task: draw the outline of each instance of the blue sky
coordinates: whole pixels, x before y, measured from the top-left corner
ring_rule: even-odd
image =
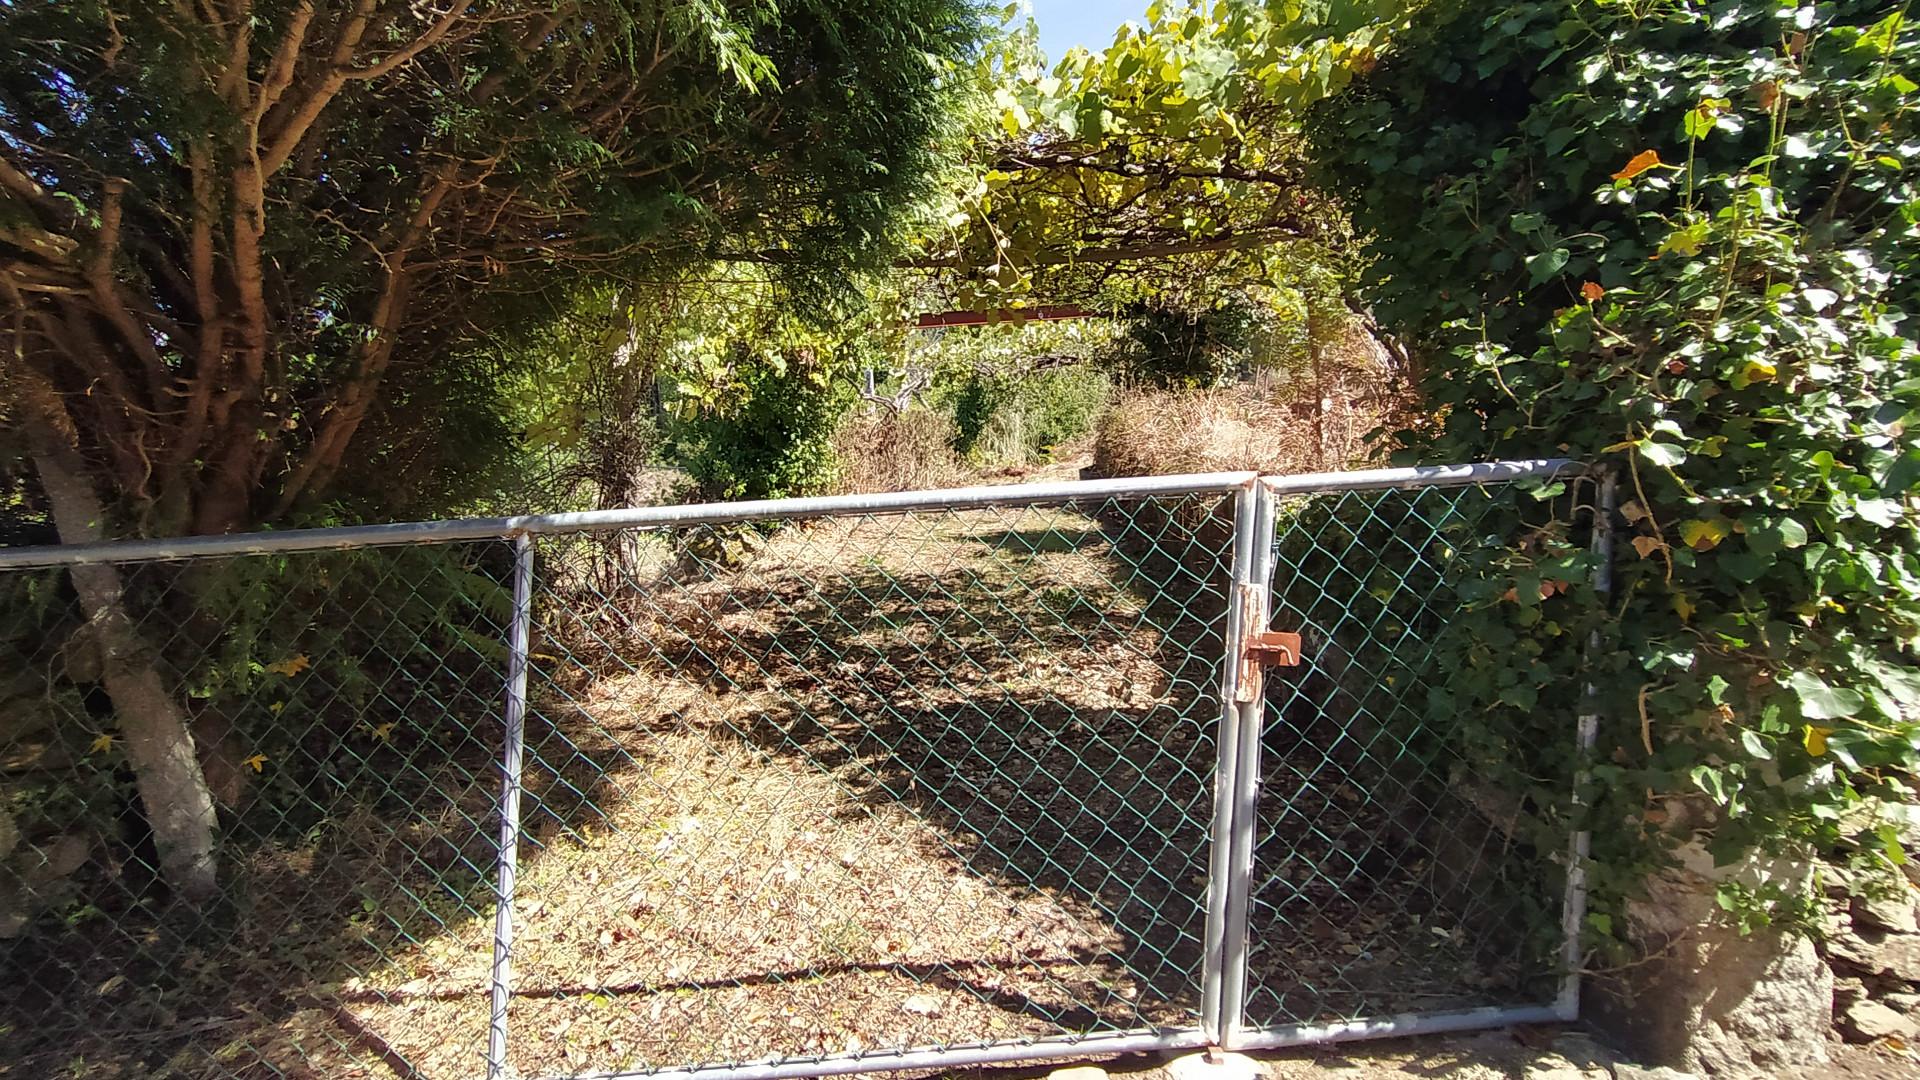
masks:
[[[1096,53],[1102,51],[1111,43],[1115,29],[1127,20],[1144,23],[1144,12],[1149,0],[1030,0],[1039,29],[1040,45],[1050,62],[1056,61],[1075,45],[1081,45]]]

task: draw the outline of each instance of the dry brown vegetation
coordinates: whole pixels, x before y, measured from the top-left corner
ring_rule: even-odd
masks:
[[[1300,473],[1364,467],[1380,462],[1392,447],[1391,432],[1423,423],[1418,400],[1408,386],[1408,374],[1388,358],[1359,324],[1348,320],[1320,349],[1318,361],[1294,372],[1260,372],[1253,380],[1216,390],[1140,390],[1119,398],[1097,428],[1092,473],[1110,477],[1249,470],[1271,473]]]
[[[952,448],[953,424],[944,414],[925,409],[892,410],[882,407],[856,412],[845,419],[834,435],[834,451],[841,468],[835,490],[851,493],[872,493],[930,489],[964,483],[964,468]]]
[[[1299,471],[1287,468],[1311,458],[1309,429],[1288,411],[1248,388],[1237,387],[1213,391],[1136,391],[1121,398],[1100,421],[1094,445],[1092,475],[1112,477],[1247,470],[1272,472]]]

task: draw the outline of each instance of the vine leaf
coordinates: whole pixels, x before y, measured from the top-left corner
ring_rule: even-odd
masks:
[[[1812,725],[1805,725],[1803,733],[1803,745],[1810,755],[1816,757],[1824,755],[1827,749],[1827,737],[1834,729]]]
[[[1786,679],[1786,685],[1799,698],[1802,717],[1812,720],[1839,719],[1853,716],[1865,706],[1865,698],[1858,692],[1850,689],[1832,687],[1818,676],[1806,671],[1796,671]]]
[[[1612,174],[1612,178],[1619,181],[1630,180],[1663,163],[1656,150],[1648,149],[1637,154],[1620,170]]]
[[[1676,467],[1686,461],[1686,454],[1684,450],[1672,444],[1655,442],[1650,439],[1642,439],[1633,444],[1645,459],[1654,464],[1668,468]]]
[[[290,657],[265,666],[264,670],[269,673],[290,677],[298,674],[311,666],[310,659],[304,654],[297,654]]]
[[[1692,520],[1681,523],[1679,528],[1683,543],[1697,551],[1707,551],[1717,546],[1730,532],[1730,526],[1725,520],[1719,519]]]

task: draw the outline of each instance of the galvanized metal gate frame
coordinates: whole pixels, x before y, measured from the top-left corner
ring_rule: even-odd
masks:
[[[1250,472],[1103,480],[459,520],[0,550],[0,569],[510,539],[514,546],[513,601],[504,707],[486,1077],[508,1080],[509,1017],[513,980],[514,902],[526,733],[528,667],[536,536],[903,512],[1048,505],[1106,499],[1229,493],[1235,499],[1230,601],[1225,619],[1200,1010],[1197,1026],[783,1059],[716,1067],[568,1074],[574,1080],[652,1077],[664,1080],[768,1080],[1214,1047],[1245,1049],[1572,1020],[1580,1013],[1580,928],[1585,921],[1587,833],[1570,836],[1563,908],[1562,982],[1555,1001],[1535,1005],[1381,1017],[1340,1023],[1260,1028],[1247,1026],[1248,920],[1257,815],[1264,700],[1255,636],[1267,631],[1277,503],[1284,497],[1359,491],[1471,486],[1583,474],[1585,467],[1562,459],[1264,477]],[[1596,588],[1608,590],[1611,529],[1595,528]],[[1614,480],[1601,476],[1593,509],[1605,521],[1614,507]],[[1584,751],[1592,747],[1598,717],[1590,709],[1570,734]]]
[[[1263,1028],[1247,1026],[1244,1006],[1248,973],[1248,916],[1257,815],[1264,700],[1253,638],[1267,630],[1276,510],[1283,497],[1359,491],[1471,486],[1582,474],[1584,466],[1562,458],[1474,464],[1273,476],[1234,473],[970,488],[940,491],[625,510],[520,519],[516,524],[516,600],[502,764],[501,834],[487,1080],[507,1080],[507,1006],[511,999],[512,905],[525,710],[528,597],[532,572],[532,534],[977,507],[1022,506],[1081,500],[1232,492],[1235,499],[1230,602],[1226,613],[1202,981],[1203,996],[1198,1027],[1161,1030],[779,1059],[743,1065],[567,1074],[567,1080],[780,1080],[909,1069],[942,1068],[1197,1048],[1251,1049],[1576,1020],[1579,1012],[1580,928],[1585,919],[1587,833],[1571,836],[1563,913],[1561,993],[1550,1003]],[[1601,592],[1606,590],[1611,530],[1594,529]],[[1598,718],[1588,713],[1572,733],[1583,750],[1591,747]],[[1611,478],[1604,478],[1594,512],[1610,514],[1615,494]]]
[[[1245,1021],[1249,934],[1248,920],[1258,808],[1261,746],[1266,697],[1261,691],[1262,663],[1243,660],[1259,650],[1248,639],[1268,629],[1279,499],[1291,496],[1374,490],[1455,487],[1585,475],[1585,466],[1562,458],[1447,466],[1262,477],[1241,503],[1251,505],[1251,520],[1236,520],[1235,583],[1242,600],[1231,609],[1222,701],[1221,753],[1210,896],[1222,893],[1217,938],[1210,912],[1208,998],[1203,1010],[1210,1045],[1230,1050],[1268,1048],[1470,1030],[1534,1023],[1571,1022],[1579,1018],[1582,953],[1580,941],[1587,900],[1585,866],[1591,835],[1583,828],[1570,836],[1562,911],[1561,983],[1555,1000],[1548,1003],[1378,1017],[1335,1023],[1255,1027]],[[1612,533],[1604,525],[1592,531],[1596,589],[1604,596],[1611,588]],[[1597,522],[1609,522],[1617,499],[1614,476],[1599,476],[1592,512]],[[1582,755],[1592,750],[1599,716],[1590,709],[1578,717],[1573,736]],[[1586,773],[1582,769],[1569,796],[1576,808]]]

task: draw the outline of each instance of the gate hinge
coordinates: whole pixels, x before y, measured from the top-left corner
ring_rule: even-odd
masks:
[[[1301,662],[1302,639],[1300,633],[1281,631],[1264,631],[1249,635],[1246,642],[1245,651],[1247,659],[1268,666],[1298,666]]]

